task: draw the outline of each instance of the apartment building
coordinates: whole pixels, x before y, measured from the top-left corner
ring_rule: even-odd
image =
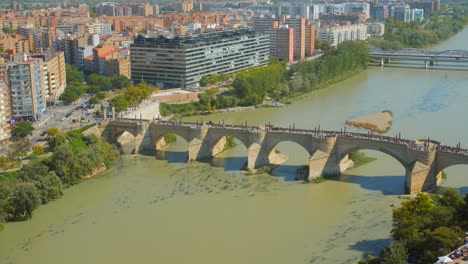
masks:
[[[43,117],[45,115],[46,107],[46,92],[44,88],[43,64],[42,59],[34,58],[30,58],[25,54],[18,54],[14,56],[14,61],[1,64],[2,66],[6,66],[8,70],[8,82],[11,94],[12,116],[16,119],[22,119],[36,121]]]
[[[331,45],[336,47],[339,44],[344,41],[351,40],[366,40],[368,37],[368,26],[365,24],[358,24],[356,25],[337,26],[325,27],[321,27],[319,31],[319,36],[321,41],[329,42]]]
[[[136,82],[145,81],[163,88],[181,87],[186,88],[197,88],[201,77],[206,75],[224,73],[229,73],[257,66],[267,65],[269,58],[269,36],[246,29],[239,29],[188,36],[181,36],[173,38],[160,37],[156,38],[146,38],[142,36],[138,36],[130,47],[131,55],[132,80]]]
[[[47,51],[43,54],[31,56],[34,58],[38,58],[43,60],[43,89],[45,90],[45,94],[46,102],[50,104],[54,103],[58,100],[60,96],[64,91],[66,87],[66,68],[65,61],[64,52]]]
[[[11,95],[9,87],[8,78],[8,66],[4,63],[3,58],[0,58],[0,143],[3,144],[11,137],[10,132],[10,125],[7,123],[12,115],[11,102]]]

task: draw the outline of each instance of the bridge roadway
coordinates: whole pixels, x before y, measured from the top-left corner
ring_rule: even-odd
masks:
[[[423,191],[434,191],[441,182],[441,172],[448,167],[460,164],[468,164],[468,149],[446,146],[434,140],[411,140],[379,135],[341,131],[326,131],[319,128],[313,129],[298,129],[294,127],[285,128],[266,124],[262,126],[235,125],[209,122],[203,123],[134,119],[117,119],[105,121],[101,124],[103,138],[110,142],[121,145],[131,143],[131,153],[137,153],[141,151],[160,151],[167,145],[163,136],[169,133],[175,134],[185,139],[188,143],[188,160],[205,160],[213,157],[223,151],[227,136],[232,136],[244,144],[247,148],[247,168],[252,169],[269,164],[275,154],[275,147],[281,142],[289,141],[294,142],[305,148],[310,155],[308,162],[309,170],[308,180],[319,176],[338,175],[346,169],[341,162],[352,152],[364,149],[380,151],[394,157],[405,169],[405,193],[415,193]],[[127,140],[130,133],[132,140]]]
[[[402,49],[397,51],[387,51],[376,48],[369,48],[371,58],[379,60],[381,67],[389,63],[393,60],[404,60],[423,61],[425,68],[436,65],[436,63],[443,62],[455,62],[460,63],[461,66],[468,66],[468,64],[464,65],[468,62],[468,50],[448,50],[439,52],[431,51],[426,51],[413,48]]]

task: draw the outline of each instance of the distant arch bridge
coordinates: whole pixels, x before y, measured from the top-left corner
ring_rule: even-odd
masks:
[[[443,62],[457,62],[462,64],[459,64],[468,68],[468,50],[458,50],[432,51],[427,51],[415,48],[408,48],[395,51],[388,51],[377,48],[369,48],[370,55],[371,59],[378,60],[381,66],[391,63],[392,60],[407,60],[422,61],[426,69],[430,66],[434,66],[438,63]]]

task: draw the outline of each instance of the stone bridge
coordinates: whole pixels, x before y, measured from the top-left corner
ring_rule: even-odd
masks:
[[[270,163],[270,159],[275,153],[275,148],[279,143],[287,141],[295,142],[304,148],[311,155],[308,162],[309,170],[309,180],[319,176],[338,175],[343,171],[340,164],[345,157],[352,152],[359,150],[373,150],[385,153],[396,159],[406,169],[405,186],[405,192],[411,194],[423,191],[434,191],[441,182],[441,172],[448,167],[459,164],[468,164],[468,151],[459,147],[451,147],[445,146],[434,140],[421,140],[415,141],[392,137],[360,133],[351,133],[344,131],[325,131],[318,129],[310,130],[291,128],[283,128],[266,125],[262,127],[235,125],[173,122],[154,120],[120,119],[101,123],[103,138],[112,143],[122,143],[122,137],[127,137],[131,134],[131,149],[125,152],[130,153],[138,153],[142,151],[160,151],[166,146],[164,135],[169,134],[175,134],[185,139],[188,143],[188,161],[205,160],[214,157],[223,150],[226,136],[232,136],[244,144],[247,148],[247,168],[253,169]]]

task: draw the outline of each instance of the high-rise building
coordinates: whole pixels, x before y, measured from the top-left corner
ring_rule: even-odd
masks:
[[[8,123],[9,120],[12,115],[11,102],[11,94],[9,86],[8,77],[8,66],[4,63],[3,58],[0,58],[0,143],[4,144],[10,137],[10,127]]]
[[[284,25],[279,27],[268,30],[267,32],[270,38],[270,56],[276,57],[281,60],[285,60],[291,63],[294,61],[294,29],[290,28],[286,25]]]
[[[50,104],[54,103],[58,100],[60,96],[64,91],[66,87],[66,70],[64,52],[57,52],[49,50],[43,54],[39,55],[33,55],[32,58],[38,58],[43,60],[43,78],[44,81],[43,86],[45,91],[45,95],[46,101]]]
[[[295,60],[301,60],[305,58],[305,31],[306,19],[302,18],[288,18],[290,19],[286,19],[285,24],[294,29],[294,56]]]
[[[42,118],[45,114],[46,108],[45,91],[43,83],[43,64],[42,59],[33,58],[29,58],[24,54],[19,54],[14,56],[14,61],[6,63],[8,70],[8,81],[11,93],[12,111],[12,116],[17,119],[23,118],[27,120],[36,121]]]
[[[410,6],[407,4],[397,4],[399,5],[392,6],[391,9],[391,13],[393,17],[397,20],[405,22],[411,21],[411,13]]]
[[[245,29],[232,30],[171,38],[160,37],[156,38],[146,38],[142,36],[138,36],[130,47],[131,51],[131,58],[132,80],[136,82],[145,81],[163,88],[183,87],[188,88],[196,88],[202,76],[223,73],[229,73],[257,66],[267,65],[269,58],[269,36]]]

